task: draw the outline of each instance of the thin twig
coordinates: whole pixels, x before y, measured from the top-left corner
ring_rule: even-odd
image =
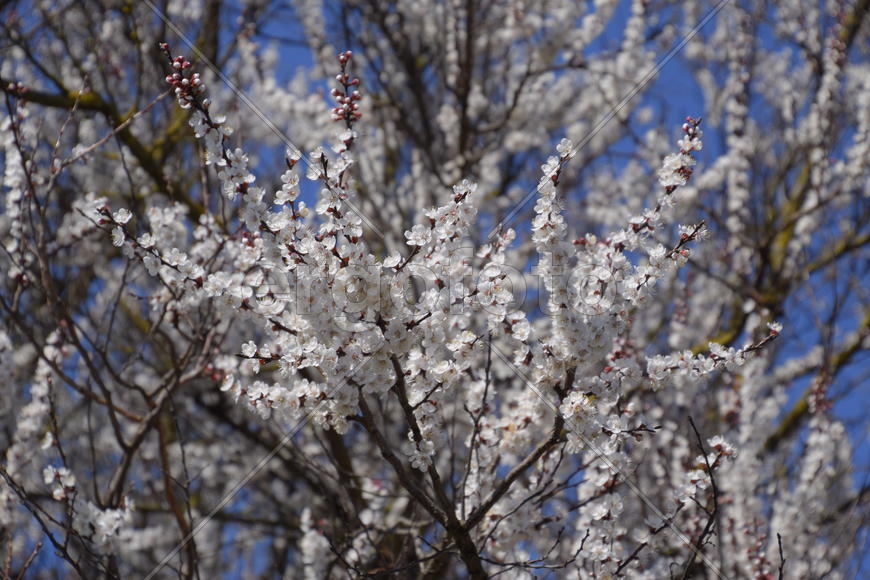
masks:
[[[779,580],[783,579],[785,560],[782,543],[782,539],[781,535],[777,531],[777,537],[778,545],[780,560],[781,560],[778,571],[779,571],[778,576]]]

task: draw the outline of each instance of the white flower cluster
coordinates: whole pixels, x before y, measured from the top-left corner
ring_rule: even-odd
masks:
[[[223,155],[223,144],[226,137],[232,135],[232,128],[226,124],[224,116],[214,116],[208,115],[203,111],[197,110],[193,111],[188,122],[193,129],[196,137],[202,139],[205,146],[205,156],[204,161],[206,165],[219,164],[224,160]]]
[[[706,455],[699,455],[694,458],[693,469],[687,472],[683,484],[674,490],[673,498],[676,505],[681,507],[690,502],[698,501],[703,504],[705,500],[697,497],[699,492],[703,493],[711,487],[712,483],[711,478],[716,477],[715,473],[722,465],[724,461],[734,458],[736,454],[736,449],[721,436],[717,435],[707,441],[710,448]]]
[[[102,509],[90,502],[86,503],[82,511],[82,517],[76,520],[79,527],[79,533],[88,538],[99,547],[113,546],[123,539],[125,528],[132,523],[132,518],[135,507],[131,499],[125,498],[123,507],[115,509]]]
[[[735,370],[745,364],[748,353],[758,350],[765,344],[778,336],[782,328],[781,324],[774,322],[768,324],[770,333],[758,343],[745,345],[741,348],[726,347],[714,342],[708,343],[709,354],[694,354],[690,351],[684,351],[666,355],[658,355],[647,358],[647,374],[652,380],[654,385],[660,386],[669,379],[678,376],[682,376],[694,380],[699,379],[717,370]]]
[[[305,580],[318,580],[324,577],[328,563],[327,555],[331,552],[328,540],[313,525],[310,508],[305,508],[302,513],[300,530],[304,533],[300,545],[302,553]]]
[[[701,140],[702,132],[698,125],[698,121],[689,117],[682,128],[685,133],[684,137],[679,140],[678,145],[680,149],[679,153],[668,155],[665,159],[658,175],[660,183],[666,188],[675,188],[686,184],[691,173],[691,169],[696,163],[691,153],[703,149]]]
[[[18,410],[12,438],[11,445],[6,449],[4,469],[9,476],[15,477],[30,464],[39,458],[41,454],[35,454],[33,450],[42,448],[39,440],[49,420],[53,374],[52,365],[57,365],[61,363],[66,353],[59,330],[48,335],[41,357],[38,361],[29,390],[30,401]],[[13,491],[4,480],[0,480],[0,524],[11,524],[15,522],[15,506],[19,503]],[[60,468],[57,473],[60,490],[54,489],[52,493],[55,498],[62,499],[75,488],[75,477],[65,468]],[[53,470],[50,475],[55,476]]]
[[[45,484],[52,487],[52,497],[58,501],[68,498],[66,497],[76,489],[76,476],[65,466],[60,467],[46,466],[43,472],[43,476]]]
[[[4,238],[4,250],[10,254],[24,260],[28,260],[28,256],[21,246],[25,225],[25,217],[26,209],[25,202],[27,182],[27,176],[25,170],[26,165],[17,146],[17,139],[23,138],[13,132],[13,119],[5,114],[3,119],[0,123],[0,149],[3,153],[4,161],[4,169],[2,179],[4,190],[0,215],[0,230],[7,234]],[[14,278],[22,274],[24,266],[30,262],[26,261],[19,266],[13,263],[6,273],[7,277]],[[20,107],[18,113],[23,121],[29,117],[29,110],[25,107]],[[25,127],[30,125],[21,123]]]

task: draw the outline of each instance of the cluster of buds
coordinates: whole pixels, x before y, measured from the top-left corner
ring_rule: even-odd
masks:
[[[341,66],[341,73],[335,76],[336,80],[343,89],[333,88],[331,92],[332,96],[336,99],[337,106],[332,109],[332,119],[335,121],[344,121],[349,129],[351,128],[353,123],[361,118],[362,114],[359,111],[359,102],[363,97],[356,88],[360,83],[359,78],[352,78],[347,72],[347,67],[353,56],[352,51],[348,50],[338,54],[338,60]]]
[[[201,94],[205,91],[205,87],[201,80],[199,73],[195,73],[189,78],[185,77],[183,71],[191,67],[191,62],[181,55],[172,58],[168,43],[160,43],[160,48],[166,55],[174,71],[165,77],[166,82],[174,88],[176,98],[180,106],[184,109],[191,108],[195,103],[196,96]],[[201,104],[203,108],[207,109],[209,104],[209,99],[203,99]]]

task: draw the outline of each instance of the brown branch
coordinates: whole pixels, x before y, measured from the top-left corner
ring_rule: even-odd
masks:
[[[457,517],[452,502],[447,498],[441,478],[434,463],[430,462],[427,471],[432,482],[435,495],[446,515],[445,528],[459,549],[460,555],[472,578],[483,578],[487,577],[482,565],[478,549],[469,533],[469,529],[462,524]],[[398,398],[406,420],[410,427],[416,444],[420,443],[423,437],[412,408],[408,400],[405,388],[404,373],[397,358],[394,354],[391,359],[397,379],[396,385],[392,388]]]
[[[686,564],[683,566],[684,570],[682,577],[683,580],[688,579],[692,571],[695,559],[702,551],[707,536],[712,532],[713,526],[717,516],[719,505],[719,494],[718,489],[714,475],[713,468],[699,432],[691,416],[690,415],[689,422],[694,432],[700,449],[704,457],[704,459],[711,483],[713,505],[711,510],[704,508],[708,515],[708,519],[702,532],[697,539]]]
[[[162,471],[162,477],[165,496],[169,507],[178,525],[182,538],[191,538],[185,543],[184,548],[187,554],[187,566],[182,568],[183,577],[189,580],[197,572],[198,558],[194,535],[191,532],[191,527],[185,516],[183,508],[176,497],[173,488],[173,478],[171,472],[171,465],[168,451],[169,437],[167,421],[169,417],[165,408],[157,422],[158,445]]]
[[[564,418],[557,412],[550,437],[544,441],[527,457],[513,468],[482,503],[473,511],[465,523],[465,528],[469,530],[473,529],[500,498],[509,491],[513,483],[538,460],[562,440],[562,431],[564,427]],[[576,369],[572,368],[568,372],[563,393],[569,392],[573,385]]]

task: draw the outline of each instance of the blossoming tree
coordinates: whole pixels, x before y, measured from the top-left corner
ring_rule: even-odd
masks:
[[[867,509],[860,456],[853,451],[847,403],[861,400],[870,330],[867,260],[870,139],[869,2],[527,1],[131,2],[5,2],[0,83],[3,89],[0,321],[0,546],[5,576],[158,577],[349,577],[788,578],[848,577],[858,565]],[[305,48],[312,62],[289,79],[281,60]]]

